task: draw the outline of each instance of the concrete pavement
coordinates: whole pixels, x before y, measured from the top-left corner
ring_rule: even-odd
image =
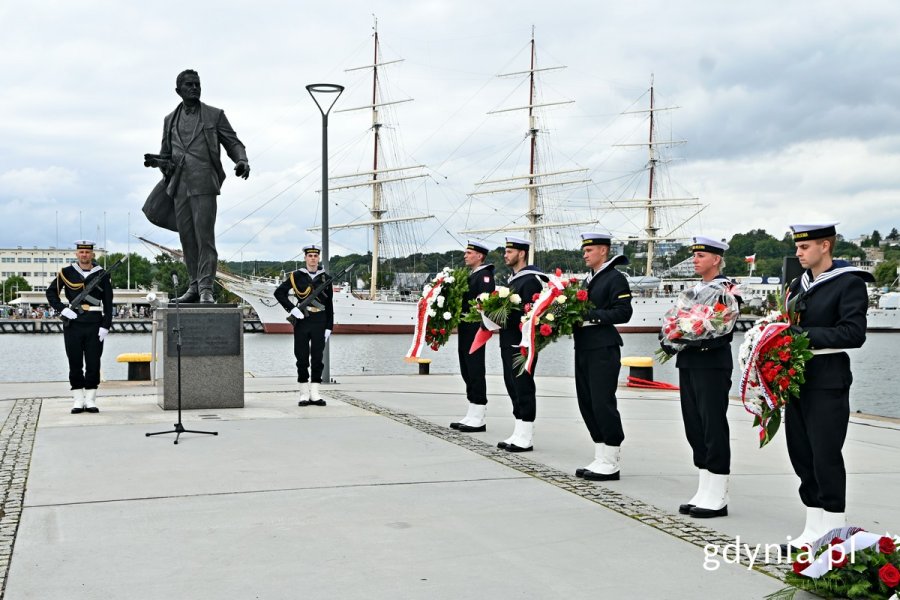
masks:
[[[184,411],[184,423],[189,429],[218,430],[219,436],[184,434],[176,447],[173,434],[146,438],[145,433],[170,429],[176,414],[159,409],[150,386],[123,382],[103,384],[98,415],[70,415],[66,384],[0,384],[0,412],[11,469],[6,488],[7,518],[17,518],[4,598],[460,598],[692,598],[705,597],[760,598],[781,588],[780,565],[751,569],[746,554],[737,566],[704,549],[705,543],[774,543],[802,529],[803,514],[782,436],[759,451],[749,417],[739,406],[731,406],[733,469],[729,518],[699,521],[676,515],[677,505],[692,496],[696,483],[675,393],[619,390],[626,435],[621,480],[604,485],[575,479],[574,469],[591,461],[593,449],[574,400],[574,383],[568,378],[539,377],[535,452],[514,456],[493,448],[512,431],[512,416],[500,377],[489,377],[488,432],[462,435],[446,427],[466,412],[459,376],[424,376],[353,376],[325,388],[328,407],[296,407],[296,385],[290,378],[246,379],[246,405],[243,409]],[[900,425],[892,421],[854,418],[845,451],[849,470],[849,521],[875,531],[896,530],[900,512],[893,501],[900,487]],[[0,519],[0,532],[10,533],[10,523]]]

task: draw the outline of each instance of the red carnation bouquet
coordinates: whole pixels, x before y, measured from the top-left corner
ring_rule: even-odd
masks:
[[[791,573],[787,573],[785,581],[793,586],[827,597],[838,597],[856,599],[896,600],[900,582],[900,539],[886,535],[873,534],[855,527],[831,531],[829,537],[836,533],[847,536],[846,540],[836,537],[825,543],[818,544],[816,550],[804,545],[795,555]],[[788,588],[769,597],[782,599],[792,598],[797,589]]]
[[[774,312],[758,321],[746,334],[739,351],[739,363],[741,374],[739,389],[742,401],[746,410],[754,415],[753,426],[759,427],[760,448],[764,446],[774,437],[780,427],[783,408],[791,398],[799,396],[799,388],[805,381],[805,364],[813,355],[809,349],[809,339],[805,333],[793,334],[790,330],[790,319],[788,313]]]
[[[557,268],[543,291],[532,298],[532,303],[525,306],[526,313],[523,317],[522,336],[520,347],[520,355],[515,357],[513,365],[520,374],[527,370],[531,374],[537,353],[548,345],[564,336],[571,336],[577,326],[586,320],[587,313],[595,307],[588,299],[588,291],[579,287],[577,278],[565,279],[561,278],[562,272]]]
[[[663,363],[686,347],[695,345],[704,340],[712,339],[730,334],[740,314],[736,288],[732,284],[715,281],[699,285],[680,293],[672,308],[668,310],[664,316],[662,329],[660,334],[661,346],[655,353],[659,362]]]

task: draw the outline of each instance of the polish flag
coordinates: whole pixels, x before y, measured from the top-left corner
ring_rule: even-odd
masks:
[[[745,263],[755,263],[756,258],[756,254],[749,256],[745,256]]]

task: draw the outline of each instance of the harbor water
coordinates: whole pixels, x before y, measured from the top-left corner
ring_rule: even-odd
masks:
[[[894,374],[900,353],[897,343],[900,337],[893,333],[869,333],[864,348],[849,351],[854,377],[851,393],[851,410],[871,414],[900,418],[900,406],[894,394]],[[331,377],[338,380],[341,375],[381,374],[413,374],[418,372],[418,366],[403,361],[412,335],[334,335],[330,343]],[[0,372],[0,382],[66,381],[67,365],[61,334],[4,334],[0,339],[4,351]],[[259,334],[244,335],[245,353],[244,369],[247,375],[255,377],[290,376],[296,373],[292,347],[292,335]],[[150,334],[110,334],[106,341],[102,363],[104,380],[127,380],[127,364],[115,362],[118,354],[150,351]],[[572,341],[564,340],[550,346],[539,357],[537,375],[572,376],[574,371]],[[458,373],[456,336],[452,336],[450,342],[436,353],[426,348],[421,357],[432,359],[431,373]],[[625,334],[622,356],[651,356],[658,346],[656,334]],[[487,371],[490,375],[503,373],[496,336],[488,342]],[[654,379],[677,384],[677,370],[672,359],[667,364],[654,364]],[[737,366],[736,354],[744,336],[736,332],[733,349]],[[734,370],[732,394],[737,395],[738,371]],[[622,369],[621,380],[627,376],[627,369]]]

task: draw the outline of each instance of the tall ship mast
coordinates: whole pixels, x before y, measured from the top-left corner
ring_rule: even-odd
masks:
[[[706,206],[700,205],[698,197],[665,197],[660,194],[658,182],[659,171],[668,161],[661,157],[660,148],[684,144],[687,140],[658,140],[658,123],[656,116],[657,112],[674,110],[679,107],[657,107],[655,101],[655,92],[652,74],[649,92],[649,109],[628,111],[621,114],[647,114],[649,125],[648,141],[615,145],[625,147],[646,147],[648,152],[648,160],[645,167],[647,174],[647,197],[618,201],[613,204],[619,208],[643,209],[647,212],[643,237],[629,237],[627,241],[645,241],[647,246],[645,268],[645,276],[652,276],[657,244],[685,237],[677,232],[681,227],[703,210]],[[698,208],[696,212],[661,235],[658,210],[668,207],[689,207]]]
[[[528,261],[533,264],[535,250],[539,245],[539,230],[554,229],[582,224],[597,223],[594,219],[581,221],[551,222],[543,220],[547,209],[544,196],[546,190],[589,184],[591,180],[582,176],[589,170],[585,168],[561,170],[542,171],[541,162],[545,157],[540,156],[538,138],[542,133],[536,109],[558,105],[571,104],[575,100],[567,100],[548,102],[537,102],[535,73],[562,70],[565,66],[538,68],[536,61],[536,47],[533,27],[530,42],[530,66],[528,70],[497,75],[502,78],[515,78],[528,77],[528,103],[523,106],[493,110],[487,114],[495,114],[516,111],[527,111],[528,119],[527,133],[529,149],[528,173],[505,178],[484,180],[476,183],[476,191],[469,193],[471,197],[522,191],[527,191],[528,207],[524,215],[526,223],[483,229],[470,229],[460,232],[468,234],[496,233],[503,231],[525,231],[531,242]]]
[[[372,70],[371,103],[361,106],[339,110],[334,112],[351,112],[367,110],[371,113],[372,155],[372,170],[333,176],[328,180],[336,183],[329,186],[329,192],[369,187],[371,191],[371,200],[368,210],[372,219],[328,226],[331,231],[363,227],[372,228],[372,242],[371,277],[369,289],[369,300],[375,300],[377,296],[379,261],[384,253],[384,243],[389,226],[428,219],[434,215],[403,214],[403,207],[391,206],[386,202],[386,194],[390,186],[402,187],[401,194],[406,193],[408,201],[412,199],[401,182],[427,177],[425,165],[391,166],[385,164],[386,154],[383,142],[381,110],[387,107],[412,101],[412,99],[388,100],[383,97],[380,84],[380,70],[389,65],[400,63],[404,59],[382,60],[376,20],[373,37],[375,43],[372,64],[346,69],[345,72]],[[407,209],[414,207],[415,202],[407,202]],[[399,234],[414,237],[409,232]]]

